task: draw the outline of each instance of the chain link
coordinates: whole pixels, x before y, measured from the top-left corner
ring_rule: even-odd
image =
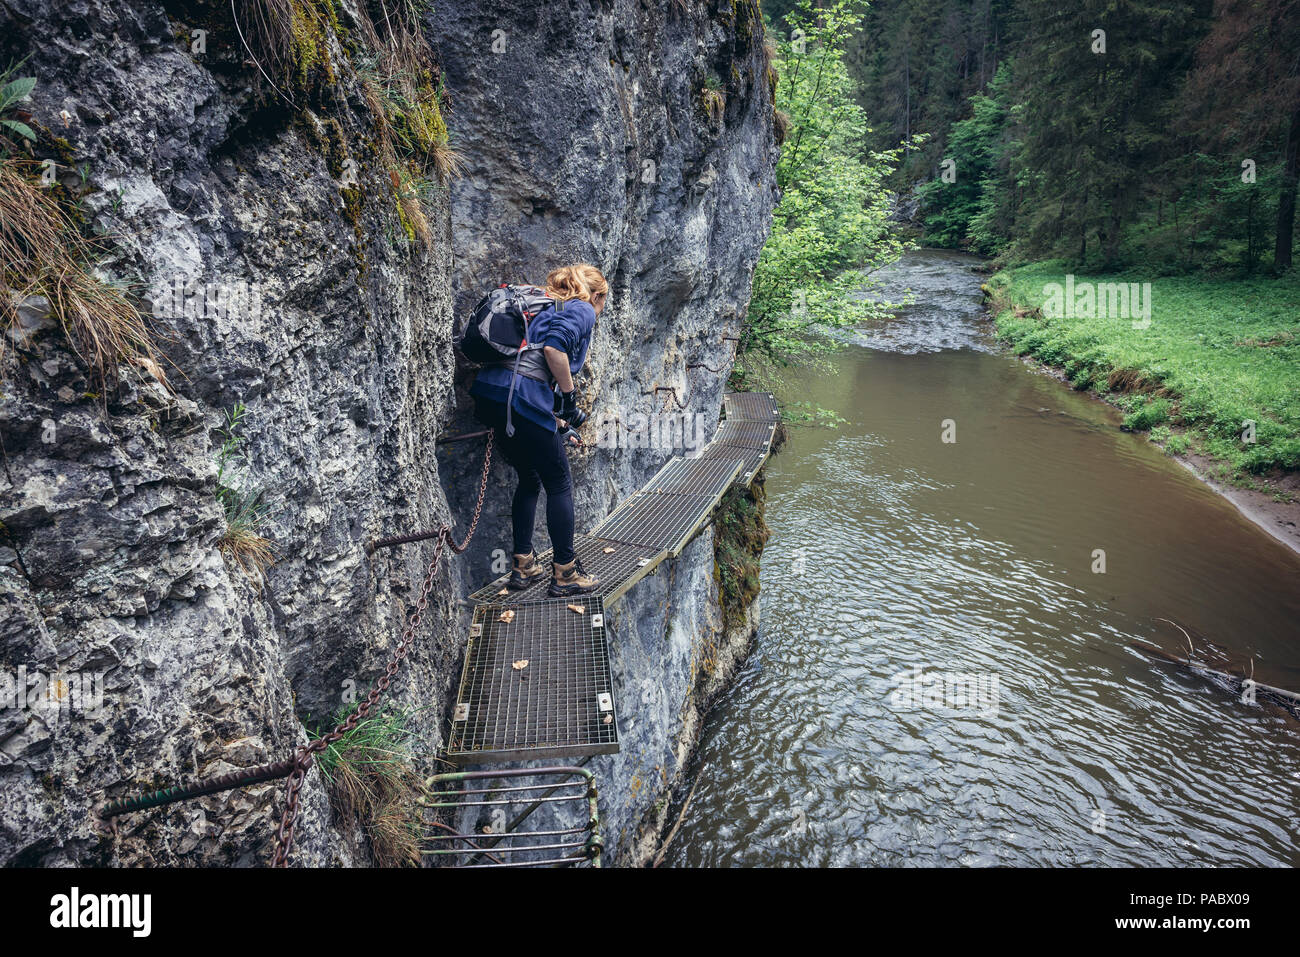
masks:
[[[410,651],[431,595],[445,546],[449,545],[454,553],[461,554],[466,550],[475,533],[483,507],[493,448],[494,431],[489,431],[481,479],[472,519],[465,537],[459,544],[454,539],[450,525],[442,525],[436,536],[437,543],[411,617],[396,648],[384,671],[367,697],[330,733],[298,747],[293,758],[294,767],[286,781],[286,807],[277,832],[277,844],[272,866],[279,868],[287,867],[288,857],[292,849],[300,801],[300,792],[315,755],[332,745],[349,733],[364,719],[387,691],[402,662]]]

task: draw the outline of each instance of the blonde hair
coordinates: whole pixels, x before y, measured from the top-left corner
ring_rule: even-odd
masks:
[[[567,301],[576,298],[592,304],[597,296],[608,296],[608,283],[599,269],[584,262],[554,269],[547,275],[545,290],[547,296],[562,301]]]

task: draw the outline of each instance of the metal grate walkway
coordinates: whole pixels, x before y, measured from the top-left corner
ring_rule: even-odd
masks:
[[[676,556],[707,523],[721,498],[732,484],[748,485],[769,454],[778,416],[775,398],[767,393],[729,393],[724,396],[726,418],[710,443],[693,458],[674,457],[640,490],[630,496],[588,535],[579,536],[574,545],[584,567],[601,580],[597,592],[569,599],[548,598],[549,575],[523,591],[509,591],[506,575],[470,595],[475,606],[446,757],[459,765],[613,753],[618,750],[618,729],[606,641],[606,608],[664,560]],[[549,565],[549,550],[538,559]]]

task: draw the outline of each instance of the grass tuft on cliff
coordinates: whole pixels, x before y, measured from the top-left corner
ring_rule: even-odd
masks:
[[[358,821],[369,841],[375,864],[383,867],[419,866],[422,832],[422,809],[418,801],[424,794],[423,782],[414,767],[411,745],[414,733],[406,726],[411,713],[389,705],[357,723],[356,727],[320,753],[318,764],[327,782],[335,813]],[[349,705],[340,710],[332,727],[345,720],[353,708]]]
[[[705,114],[712,122],[720,122],[724,116],[726,105],[726,95],[720,79],[714,74],[708,74],[705,78],[700,93],[700,103]]]
[[[334,0],[243,0],[235,23],[259,72],[283,96],[293,88],[310,94],[337,81],[330,51],[330,34],[341,32]]]
[[[442,99],[435,56],[420,26],[420,4],[407,0],[380,7],[373,20],[366,4],[346,8],[334,0],[246,0],[240,22],[246,23],[250,50],[260,72],[281,93],[295,88],[324,103],[328,91],[340,83],[334,60],[345,56],[354,68],[361,93],[374,120],[375,146],[380,164],[389,179],[400,224],[407,241],[430,243],[433,235],[423,208],[429,192],[461,174],[463,159],[451,146],[441,104]],[[341,16],[355,29],[345,30]]]
[[[240,402],[227,414],[225,425],[221,431],[222,443],[218,453],[217,497],[225,512],[226,529],[218,543],[221,550],[231,557],[246,575],[260,584],[264,580],[266,571],[276,560],[273,544],[261,533],[268,519],[267,510],[262,491],[251,486],[245,474],[247,462],[243,450],[244,438],[241,433],[247,408]]]
[[[1221,462],[1229,476],[1242,480],[1249,474],[1300,469],[1300,278],[1214,279],[1201,277],[1075,276],[1074,283],[1150,282],[1151,323],[1145,328],[1134,328],[1133,318],[1053,318],[1043,315],[1047,283],[1064,284],[1066,268],[1052,261],[996,273],[987,286],[999,333],[1018,351],[1064,371],[1076,388],[1094,391],[1126,412],[1125,428],[1152,432],[1155,440],[1181,435],[1167,451],[1199,453]]]
[[[411,4],[404,4],[377,25],[362,15],[359,28],[368,52],[358,56],[355,63],[364,98],[375,121],[377,146],[381,162],[388,169],[402,227],[411,241],[417,238],[428,244],[432,235],[424,211],[424,201],[431,190],[444,185],[462,172],[462,158],[451,146],[441,106],[441,96],[433,52],[420,29],[417,12]]]
[[[144,316],[127,299],[121,290],[93,273],[96,248],[83,235],[55,199],[51,190],[43,189],[27,175],[28,165],[12,156],[0,156],[0,323],[9,331],[18,322],[18,305],[24,298],[41,295],[47,298],[73,349],[88,371],[93,391],[105,396],[110,386],[116,384],[118,363],[127,361],[160,372],[157,349]]]

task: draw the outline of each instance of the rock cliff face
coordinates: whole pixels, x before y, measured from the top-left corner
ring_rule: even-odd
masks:
[[[577,259],[599,264],[614,287],[580,389],[597,413],[688,412],[713,426],[751,278],[774,198],[772,105],[754,4],[439,2],[420,24],[441,65],[447,123],[464,175],[421,196],[429,233],[416,237],[374,144],[376,118],[357,77],[369,67],[357,26],[360,0],[320,6],[322,78],[279,94],[267,88],[224,3],[137,0],[0,3],[0,63],[20,59],[39,83],[28,107],[43,133],[32,158],[55,160],[61,188],[87,223],[112,235],[115,258],[101,267],[152,305],[173,395],[145,370],[122,366],[120,387],[100,396],[40,300],[26,301],[23,335],[10,334],[3,355],[0,593],[0,666],[6,675],[102,675],[103,707],[0,707],[0,862],[34,864],[265,864],[283,797],[275,784],[125,816],[116,836],[97,833],[89,814],[96,800],[279,758],[378,676],[412,607],[431,546],[411,545],[367,559],[363,543],[377,536],[469,520],[482,442],[435,447],[436,435],[474,427],[450,343],[456,309],[496,280],[541,278],[550,266]],[[659,803],[687,755],[705,648],[725,645],[708,532],[627,598],[613,638],[625,750],[597,764],[616,861],[641,860]],[[440,571],[420,641],[393,683],[391,698],[418,711],[415,727],[430,752],[440,744],[466,635],[459,598],[491,576],[507,540],[509,475],[496,465],[475,545]],[[263,491],[277,561],[259,584],[217,547],[227,524],[216,491],[223,413],[246,404],[246,486]],[[590,526],[677,449],[589,449],[573,454],[579,530]],[[366,846],[333,820],[318,771],[306,783],[295,864],[365,863]],[[190,308],[159,308],[179,282]]]
[[[685,4],[624,1],[567,8],[520,2],[438,5],[430,33],[444,67],[453,141],[468,159],[466,175],[451,186],[455,259],[452,289],[459,307],[496,281],[540,280],[550,267],[574,260],[595,262],[611,282],[610,302],[600,320],[579,389],[595,415],[633,427],[637,415],[681,416],[687,434],[698,417],[706,441],[718,420],[720,402],[752,277],[775,199],[771,93],[755,6],[749,3]],[[601,788],[606,837],[616,862],[642,861],[667,803],[660,800],[680,777],[693,733],[699,690],[730,647],[745,643],[751,630],[725,635],[713,573],[712,531],[708,531],[656,575],[637,586],[611,614],[611,663],[619,696],[621,753],[591,762]],[[617,448],[571,452],[578,530],[589,528],[682,448]],[[501,571],[491,563],[509,554],[509,476],[503,472],[488,499],[487,514],[496,516],[466,556],[466,573],[478,584]],[[442,472],[454,510],[463,517],[472,505],[478,445],[445,454]],[[457,429],[473,430],[465,401]],[[548,542],[539,518],[537,548]]]

